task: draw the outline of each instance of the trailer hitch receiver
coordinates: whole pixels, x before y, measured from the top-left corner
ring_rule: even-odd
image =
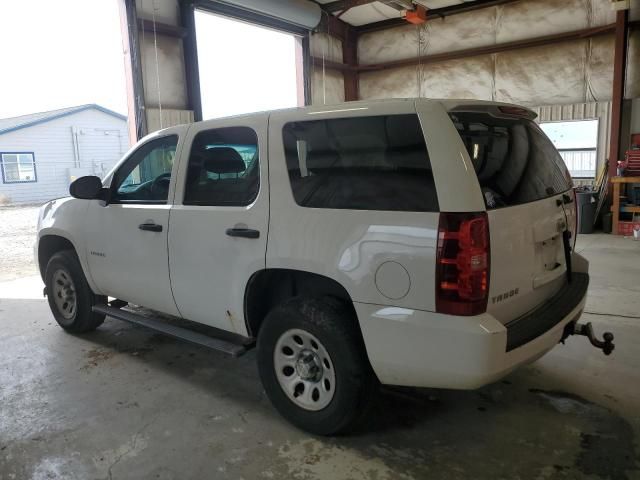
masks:
[[[584,324],[576,323],[570,324],[573,327],[569,334],[576,335],[582,335],[587,337],[593,346],[602,350],[605,355],[610,355],[613,351],[615,347],[613,342],[614,338],[613,334],[609,332],[605,332],[603,335],[603,341],[596,338],[591,322]]]

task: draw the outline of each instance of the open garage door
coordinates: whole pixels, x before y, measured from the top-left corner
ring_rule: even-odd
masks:
[[[317,4],[304,0],[293,0],[286,2],[243,0],[228,1],[201,1],[195,3],[195,18],[197,53],[203,119],[273,109],[305,105],[304,59],[305,41],[309,29],[315,27],[320,19],[320,10]]]
[[[297,78],[296,53],[298,38],[292,34],[263,27],[196,9],[195,17],[203,119],[281,108],[295,107],[304,104],[304,93],[299,91],[300,86]]]

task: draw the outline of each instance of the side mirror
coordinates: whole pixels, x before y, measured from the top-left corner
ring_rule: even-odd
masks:
[[[71,183],[69,190],[71,196],[78,199],[102,199],[103,188],[101,179],[96,176],[84,176],[77,179]]]

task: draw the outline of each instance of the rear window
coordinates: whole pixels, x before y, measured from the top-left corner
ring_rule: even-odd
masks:
[[[562,159],[550,140],[534,122],[528,119],[508,119],[495,117],[487,113],[469,112],[455,112],[450,115],[467,149],[479,181],[487,208],[492,209],[527,203],[546,198],[568,190],[572,187],[571,177]]]
[[[283,129],[283,139],[286,159],[293,195],[297,204],[305,207],[339,209],[407,211],[438,211],[438,205],[431,167],[423,135],[417,115],[410,114],[304,121],[287,123]]]

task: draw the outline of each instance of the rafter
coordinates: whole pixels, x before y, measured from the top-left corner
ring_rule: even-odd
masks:
[[[472,11],[484,8],[513,3],[522,0],[475,0],[475,1],[452,5],[435,9],[427,9],[427,19],[430,20]],[[366,24],[356,27],[359,33],[365,33],[407,25],[407,21],[402,18],[392,18],[387,20]]]
[[[330,13],[344,12],[354,7],[362,5],[366,5],[374,2],[379,0],[339,0],[326,3],[321,5],[324,10]]]

